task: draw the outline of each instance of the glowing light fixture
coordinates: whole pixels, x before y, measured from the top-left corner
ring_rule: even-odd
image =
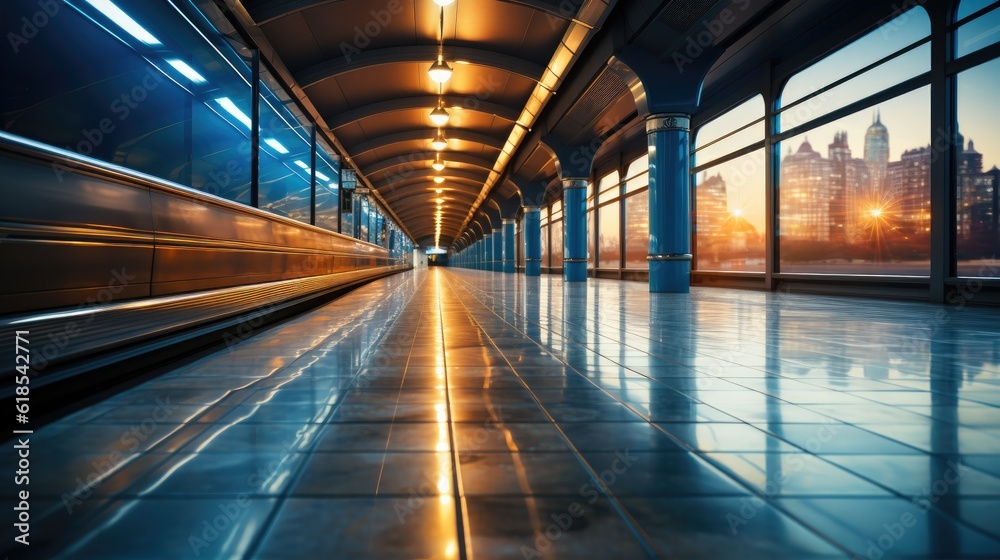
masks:
[[[435,126],[440,127],[448,123],[450,116],[449,112],[443,107],[443,104],[440,99],[438,105],[430,114],[430,118]]]
[[[443,132],[439,128],[436,136],[432,142],[432,146],[435,150],[440,151],[444,150],[447,146],[447,140],[444,136]]]
[[[428,74],[433,81],[437,83],[443,83],[450,79],[452,73],[452,69],[443,59],[439,54],[438,60],[434,62],[428,70]]]
[[[176,70],[193,83],[199,84],[204,83],[207,81],[204,77],[185,62],[179,59],[167,59],[166,62],[172,66]]]
[[[231,99],[227,97],[214,99],[220,106],[248,128],[251,126],[252,122],[249,116],[239,109]]]
[[[445,7],[452,4],[456,0],[433,0],[435,4],[436,4],[442,7]]]
[[[442,171],[445,167],[445,162],[441,159],[441,155],[438,153],[432,165],[432,168],[437,171]]]
[[[87,0],[88,3],[95,8],[136,39],[149,46],[160,46],[161,42],[121,9],[109,0]]]
[[[266,144],[281,154],[285,154],[289,153],[288,149],[283,146],[280,142],[275,139],[271,138],[267,138],[263,140]]]
[[[433,179],[435,183],[439,184],[444,182],[445,180],[445,178],[441,176],[435,176]]]

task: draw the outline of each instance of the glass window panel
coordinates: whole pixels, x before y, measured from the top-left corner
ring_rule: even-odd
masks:
[[[760,119],[765,117],[765,106],[763,96],[758,94],[699,127],[696,134],[695,146],[700,147]],[[736,148],[744,147],[757,140],[762,140],[764,132],[762,128],[758,133],[760,137]]]
[[[996,0],[962,0],[958,8],[955,21],[958,21],[992,5],[998,2]]]
[[[618,183],[612,183],[609,185],[605,185],[602,181],[601,188],[603,189],[600,193],[598,199],[598,204],[613,200],[619,197],[621,193],[621,185]],[[615,177],[617,180],[618,175],[616,171]]]
[[[541,265],[543,267],[548,267],[549,240],[548,233],[548,226],[546,225],[541,227]]]
[[[925,44],[886,63],[870,70],[846,82],[807,101],[780,113],[779,118],[780,130],[785,131],[808,122],[858,100],[888,88],[896,84],[929,71],[930,67],[930,44]]]
[[[259,154],[259,207],[270,212],[308,223],[310,211],[311,183],[311,145],[304,127],[274,96],[262,82],[262,99],[260,105],[261,120]]]
[[[587,187],[587,192],[586,209],[589,210],[593,208],[595,203],[594,190],[594,186],[593,182],[588,182]]]
[[[616,269],[620,267],[620,226],[619,203],[614,202],[599,208],[600,231],[598,240],[599,252],[598,268],[612,268]]]
[[[625,190],[626,194],[648,187],[648,171],[638,175],[627,180],[625,184]]]
[[[764,139],[765,125],[762,120],[760,123],[749,128],[740,131],[718,142],[697,150],[695,153],[694,165],[699,166],[709,163],[733,152],[751,145]]]
[[[648,173],[648,152],[644,152],[643,154],[629,163],[627,167],[625,176],[626,180],[632,179],[641,174]]]
[[[699,172],[695,178],[695,227],[694,242],[696,250],[695,269],[718,271],[765,271],[766,202],[766,162],[765,153],[762,149]]]
[[[563,264],[563,221],[559,220],[551,224],[551,267],[556,268],[561,268]]]
[[[996,43],[1000,40],[1000,7],[979,17],[965,24],[958,29],[956,36],[956,56],[960,57]]]
[[[930,35],[930,21],[926,12],[920,7],[915,7],[800,72],[789,79],[781,94],[780,105],[784,106],[809,96],[814,92]]]
[[[335,153],[322,138],[317,138],[317,174],[316,197],[316,225],[332,231],[338,231],[340,164],[339,158],[334,157]]]
[[[996,95],[1000,88],[1000,58],[960,73],[957,78],[958,128],[963,137],[958,156],[956,215],[956,229],[957,271],[959,276],[1000,276],[996,259],[1000,252],[1000,183],[1000,127],[1000,109],[996,102]]]
[[[359,207],[360,205],[360,213],[358,217],[360,225],[358,239],[362,241],[369,241],[369,235],[370,209],[368,197],[361,197]]]
[[[46,22],[44,30],[26,42],[10,41],[8,54],[3,56],[4,83],[8,85],[0,116],[2,130],[234,200],[249,202],[249,127],[232,119],[214,99],[227,98],[234,109],[249,115],[250,101],[249,66],[235,51],[210,32],[211,43],[176,10],[161,10],[158,3],[131,3],[122,8],[163,44],[155,48],[142,44],[84,1],[72,3],[78,10],[68,6]],[[38,2],[6,0],[2,6],[2,17],[13,25],[41,13]],[[177,69],[181,64],[195,71],[194,78],[183,75]],[[58,60],[60,71],[53,71],[52,60]]]
[[[598,180],[598,193],[602,193],[605,191],[618,185],[620,181],[620,177],[618,171],[616,170],[605,175]]]
[[[588,269],[593,269],[596,264],[596,253],[594,241],[597,235],[597,233],[594,228],[594,218],[595,212],[592,208],[587,211],[587,239]]]
[[[858,112],[781,143],[779,199],[781,272],[905,275],[923,276],[929,274],[930,192],[930,163],[934,156],[930,143],[930,87],[925,87],[890,100],[876,107]],[[822,143],[828,143],[825,154],[816,150],[809,140],[822,150]]]
[[[646,258],[648,254],[649,244],[649,221],[648,190],[633,195],[625,199],[625,268],[640,269],[648,269],[648,262]]]
[[[525,266],[524,243],[524,238],[522,228],[523,221],[518,221],[516,225],[516,237],[515,250],[517,257],[517,265],[522,268]]]

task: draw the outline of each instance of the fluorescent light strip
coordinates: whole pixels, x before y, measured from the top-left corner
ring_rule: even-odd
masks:
[[[330,179],[329,177],[322,173],[318,171],[317,170],[315,174],[318,179],[325,181],[329,181]]]
[[[308,170],[309,169],[308,165],[303,162],[300,160],[295,160],[293,163],[298,166],[304,170]]]
[[[248,116],[235,105],[232,100],[227,97],[222,97],[215,100],[220,106],[248,128],[253,124],[249,116]]]
[[[271,138],[267,138],[263,140],[266,144],[281,154],[285,154],[289,153],[289,150],[283,146],[280,142],[275,139]]]
[[[180,73],[194,83],[201,84],[207,81],[204,77],[184,61],[177,59],[168,59],[165,61]]]
[[[109,0],[87,0],[88,3],[99,11],[132,36],[147,45],[154,46],[158,46],[162,44],[157,38],[150,33],[137,22],[113,3]]]

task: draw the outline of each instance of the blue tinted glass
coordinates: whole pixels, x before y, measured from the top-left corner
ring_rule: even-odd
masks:
[[[316,208],[316,225],[332,231],[338,231],[339,192],[340,166],[339,160],[329,156],[335,152],[322,139],[318,139],[317,143]]]
[[[797,100],[807,97],[817,90],[822,88],[930,35],[930,19],[922,8],[916,7],[902,14],[862,37],[800,72],[789,79],[782,91],[780,102],[781,106],[786,106]]]
[[[205,36],[177,11],[142,3],[129,4],[125,9],[134,20],[140,23],[145,34],[131,35],[86,2],[71,2],[55,16],[47,18],[44,31],[12,44],[13,56],[4,55],[3,130],[235,200],[249,201],[249,129],[233,113],[249,114],[248,66],[231,48],[207,42]],[[2,20],[15,21],[31,17],[40,9],[37,1],[9,0],[2,3]],[[52,59],[58,59],[61,72],[51,72]],[[185,3],[181,8],[194,10]],[[218,100],[227,99],[225,107]]]
[[[960,57],[996,43],[1000,40],[1000,7],[983,15],[967,23],[958,29],[956,37],[956,56]]]
[[[311,174],[311,147],[308,134],[302,125],[285,108],[284,104],[276,104],[272,95],[262,83],[263,98],[260,105],[259,186],[259,205],[261,209],[308,223],[309,219]]]

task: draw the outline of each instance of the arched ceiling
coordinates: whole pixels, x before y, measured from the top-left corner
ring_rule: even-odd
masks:
[[[449,245],[457,238],[473,207],[481,202],[482,192],[521,113],[545,72],[577,10],[577,2],[554,0],[459,0],[443,8],[429,0],[389,0],[381,3],[368,0],[243,0],[244,8],[345,151],[350,163],[364,176],[421,245]],[[437,153],[430,144],[437,131],[429,116],[440,100],[451,116],[443,131],[449,145],[439,153],[447,166],[440,173],[431,168]],[[440,47],[454,74],[439,87],[426,72],[437,57]],[[493,190],[507,197],[517,194],[514,185],[498,181]],[[444,183],[433,182],[436,175],[444,177]],[[440,220],[434,219],[441,200]]]
[[[431,0],[225,0],[247,31],[343,152],[345,164],[357,169],[361,183],[371,186],[418,245],[452,246],[479,235],[490,207],[529,191],[537,198],[559,196],[558,167],[552,152],[542,145],[542,136],[555,137],[572,146],[593,146],[598,155],[618,142],[632,142],[643,132],[629,87],[607,67],[612,54],[624,44],[635,45],[661,59],[685,46],[688,37],[702,31],[701,22],[727,7],[741,12],[741,21],[725,30],[729,34],[774,0],[457,0],[443,8]],[[430,144],[437,131],[429,114],[440,103],[450,114],[443,130],[448,146],[439,153],[446,166],[440,173],[431,167],[438,153]],[[440,86],[427,73],[440,51],[454,73]]]

